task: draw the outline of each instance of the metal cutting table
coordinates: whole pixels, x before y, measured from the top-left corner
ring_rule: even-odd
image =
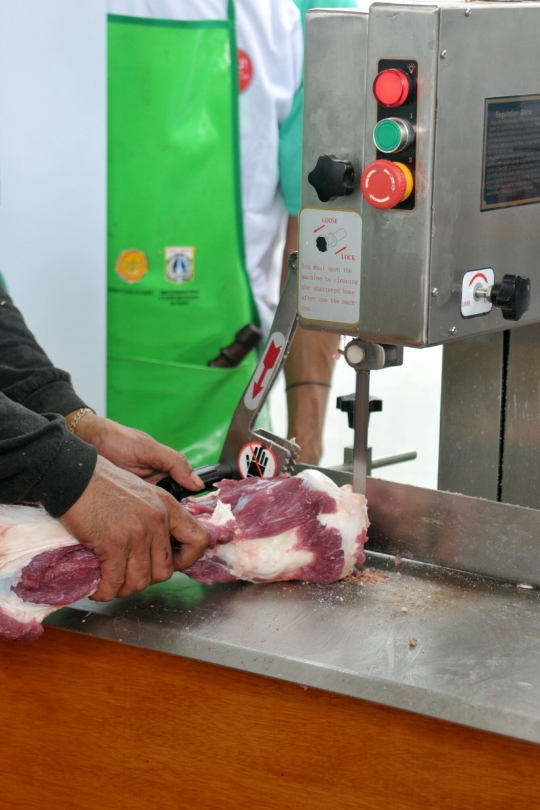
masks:
[[[370,554],[366,566],[387,578],[378,582],[342,582],[324,586],[291,582],[268,585],[240,583],[203,586],[178,573],[171,581],[128,599],[100,605],[87,599],[50,617],[47,624],[105,639],[254,673],[414,712],[483,730],[540,743],[540,597],[538,591],[405,561],[396,566],[392,558]]]
[[[530,565],[527,582],[519,553],[504,558],[505,535],[495,517],[484,539],[492,561],[492,577],[450,569],[440,563],[451,554],[456,563],[473,569],[476,537],[466,532],[467,508],[478,509],[478,499],[455,495],[456,513],[443,515],[455,530],[440,542],[441,505],[438,492],[415,490],[425,520],[415,536],[391,530],[409,488],[369,478],[367,491],[373,504],[372,547],[361,579],[322,586],[294,582],[260,585],[245,583],[201,585],[180,574],[133,597],[101,605],[85,599],[48,617],[45,635],[33,645],[2,644],[0,717],[4,728],[24,729],[3,747],[0,768],[10,806],[85,808],[96,805],[112,810],[153,807],[172,808],[353,808],[419,810],[424,808],[505,810],[516,802],[537,807],[536,776],[540,762],[540,602],[537,571]],[[502,560],[515,581],[495,578]],[[19,768],[23,755],[31,764],[31,780]],[[378,502],[387,501],[382,520],[377,519]],[[527,510],[532,521],[539,519],[536,510]],[[417,554],[432,562],[409,559]],[[527,527],[515,526],[516,537]],[[338,481],[347,474],[333,472]]]

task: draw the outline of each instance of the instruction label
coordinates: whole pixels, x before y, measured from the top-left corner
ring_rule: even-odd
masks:
[[[483,177],[481,211],[540,202],[540,95],[486,99],[484,145]]]
[[[350,325],[358,323],[360,307],[360,277],[362,234],[362,220],[360,214],[354,211],[324,210],[313,208],[304,208],[300,214],[300,227],[298,281],[298,310],[301,317],[308,320]]]

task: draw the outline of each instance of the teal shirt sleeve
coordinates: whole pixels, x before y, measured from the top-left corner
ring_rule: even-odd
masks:
[[[303,86],[303,79],[295,96],[289,115],[280,128],[279,139],[279,169],[281,189],[286,209],[290,216],[298,216],[300,210],[301,186],[302,151]],[[303,24],[307,10],[314,8],[357,8],[357,0],[327,0],[323,3],[318,3],[311,0],[294,0],[301,14]]]

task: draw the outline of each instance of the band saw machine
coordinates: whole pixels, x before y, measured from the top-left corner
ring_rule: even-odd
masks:
[[[356,10],[312,10],[306,20],[302,201],[299,248],[289,259],[290,271],[263,356],[236,410],[218,464],[197,470],[209,488],[222,477],[272,476],[295,471],[296,443],[255,427],[257,417],[286,358],[297,326],[349,336],[344,359],[357,371],[352,482],[355,490],[367,494],[371,518],[370,549],[495,577],[540,584],[540,566],[527,550],[538,541],[540,521],[540,478],[538,461],[540,418],[537,396],[540,300],[533,295],[540,282],[537,250],[540,219],[540,52],[540,9],[533,3],[480,2],[475,4],[375,3],[367,14]],[[439,491],[366,478],[370,372],[403,363],[403,346],[420,348],[444,344]],[[338,469],[327,471],[339,484],[352,479],[351,474]],[[162,483],[179,498],[188,495],[171,480]],[[531,457],[526,475],[516,460],[520,453]],[[511,528],[513,554],[508,556],[506,538]],[[519,48],[520,60],[513,59],[509,43]]]

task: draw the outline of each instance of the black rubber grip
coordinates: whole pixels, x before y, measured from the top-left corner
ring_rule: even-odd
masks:
[[[194,470],[204,482],[205,486],[203,490],[195,491],[185,488],[169,476],[160,480],[157,485],[165,490],[177,500],[180,501],[185,498],[195,496],[212,489],[217,482],[225,478],[240,478],[239,474],[234,472],[231,466],[227,464],[220,463],[215,465],[207,465]]]

